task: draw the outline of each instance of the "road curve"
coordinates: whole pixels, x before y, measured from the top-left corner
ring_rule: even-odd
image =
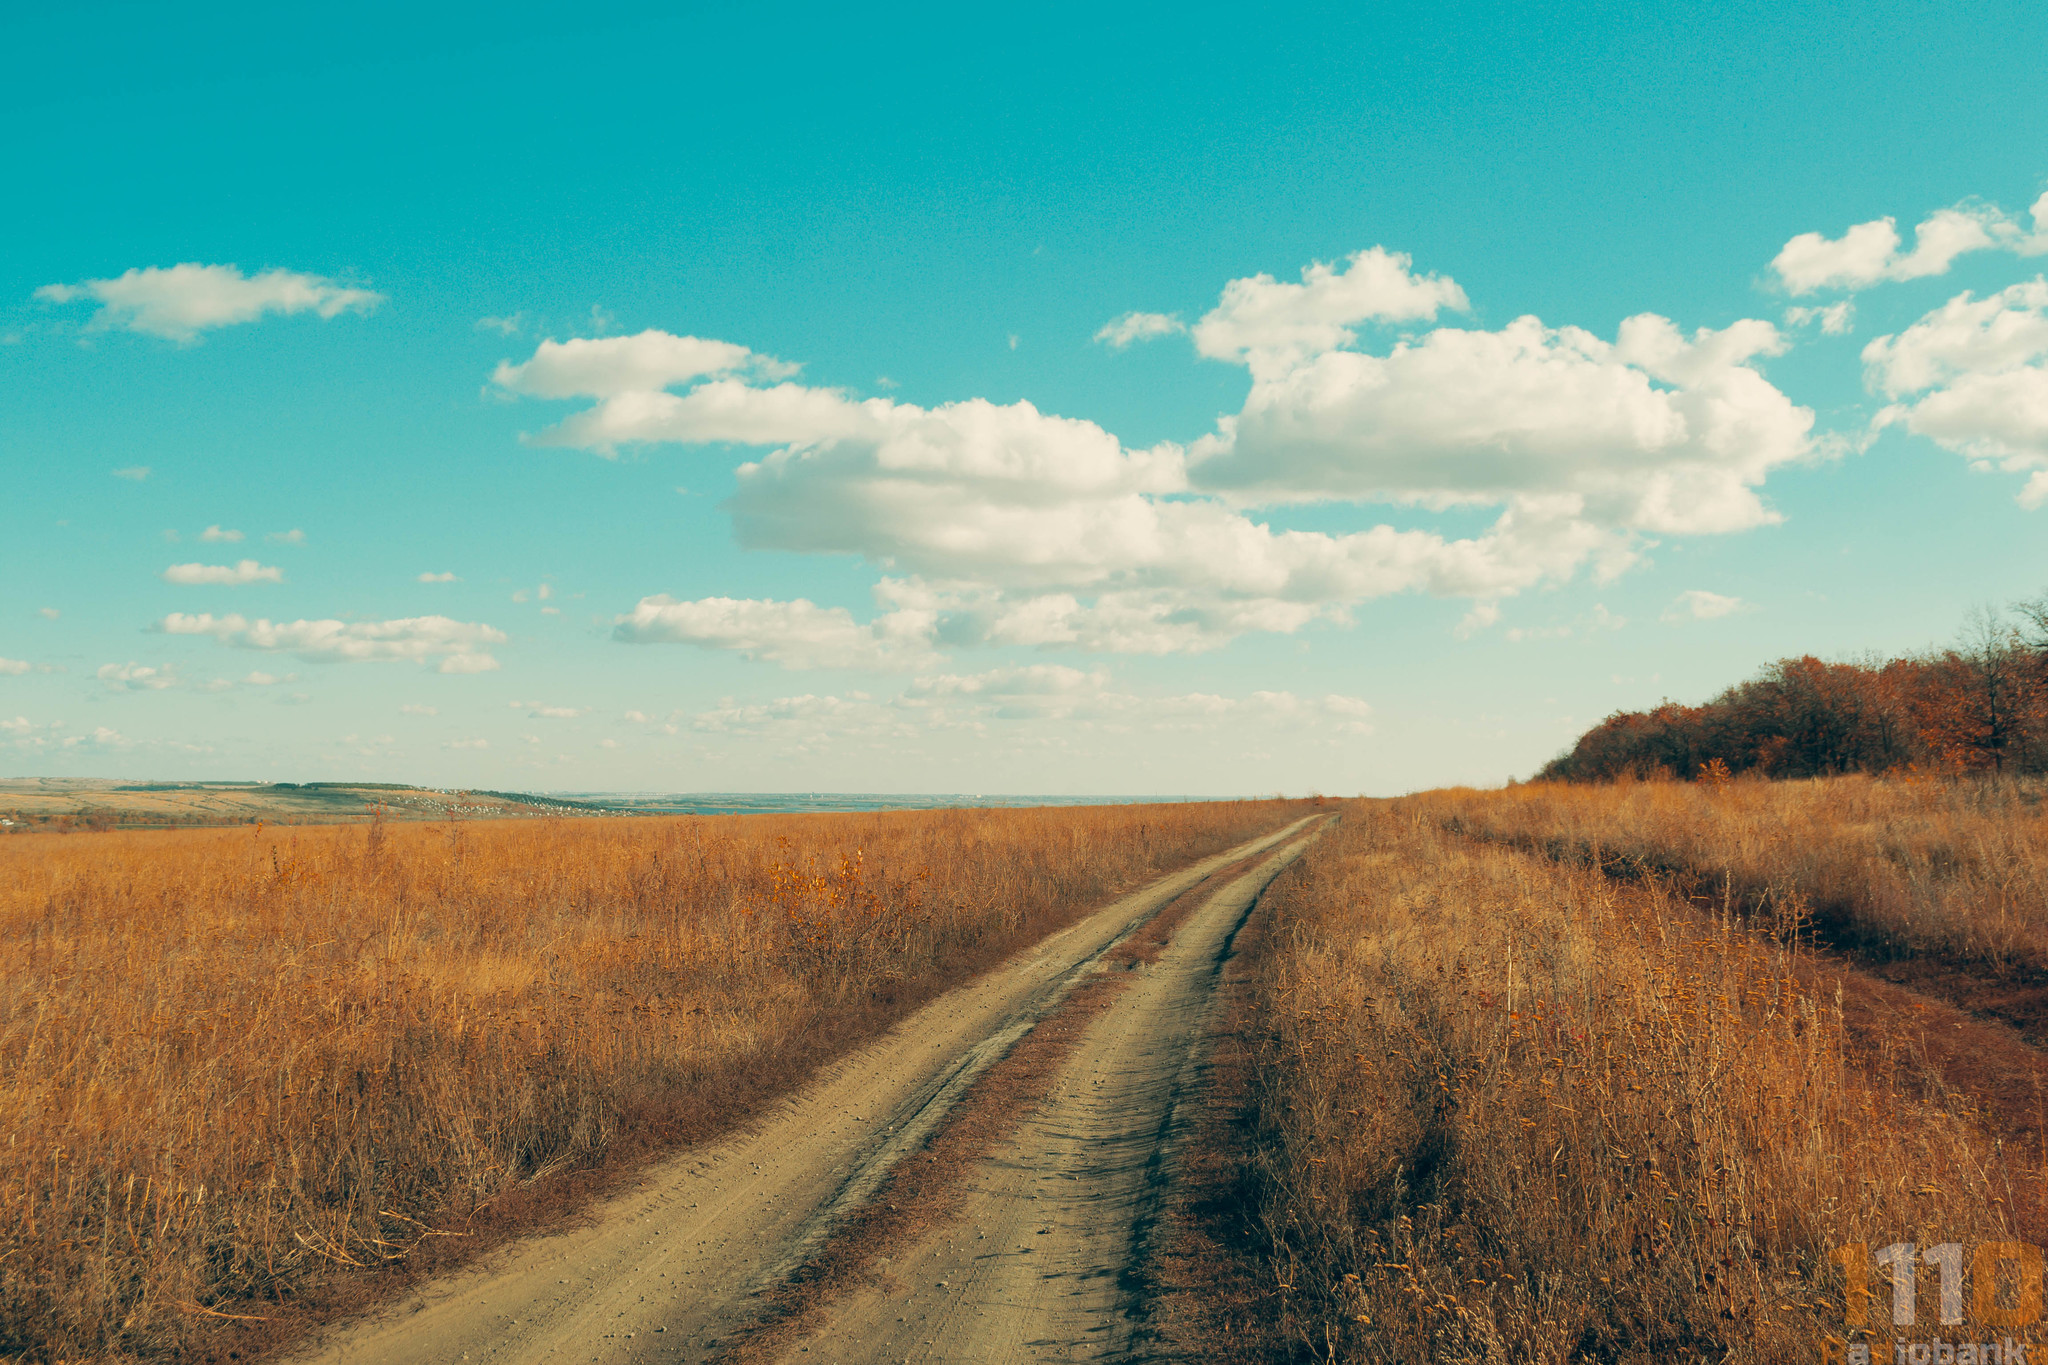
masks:
[[[1143,1360],[1149,1354],[1139,1291],[1150,1231],[1169,1178],[1180,1103],[1193,1086],[1207,1019],[1229,943],[1265,885],[1310,842],[1304,836],[1219,889],[1193,912],[1158,958],[1093,1021],[1045,1097],[1014,1134],[971,1171],[960,1216],[897,1256],[889,1269],[894,1282],[857,1291],[828,1314],[822,1327],[782,1359],[851,1365]]]
[[[829,1227],[835,1214],[871,1190],[894,1159],[921,1140],[965,1086],[1065,995],[1103,953],[1163,906],[1224,866],[1279,844],[1310,823],[1305,820],[1184,868],[1052,935],[995,969],[926,1005],[874,1043],[833,1066],[750,1130],[720,1142],[692,1149],[650,1168],[631,1190],[609,1200],[573,1229],[522,1241],[468,1270],[435,1282],[366,1318],[328,1328],[289,1358],[304,1365],[453,1365],[457,1362],[692,1362],[706,1359],[712,1343],[750,1317],[752,1294],[792,1267]]]

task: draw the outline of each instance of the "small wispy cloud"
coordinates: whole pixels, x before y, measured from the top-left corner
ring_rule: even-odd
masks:
[[[1503,613],[1497,602],[1480,602],[1474,604],[1463,616],[1453,632],[1457,639],[1467,639],[1498,624]]]
[[[432,717],[438,715],[438,708],[430,705],[408,703],[402,705],[398,708],[400,713],[409,716]]]
[[[177,687],[180,681],[175,665],[145,666],[131,660],[124,664],[104,664],[97,669],[95,676],[114,690],[138,691],[143,690],[159,691]]]
[[[138,465],[113,470],[111,472],[114,477],[137,482],[145,481],[151,474],[151,467],[144,465]]]
[[[425,662],[438,658],[437,671],[447,674],[471,674],[495,670],[501,665],[482,648],[505,642],[506,634],[482,623],[467,623],[436,615],[384,621],[327,619],[274,622],[267,619],[250,620],[238,614],[226,615],[171,613],[153,628],[169,635],[209,636],[231,647],[294,653],[310,661],[360,662],[407,660]]]
[[[524,316],[523,310],[506,316],[487,316],[478,319],[473,328],[478,331],[491,331],[503,336],[511,336],[517,334],[522,328]]]
[[[266,533],[264,538],[266,542],[282,544],[299,545],[304,544],[306,539],[305,534],[301,529],[295,528],[287,531]]]
[[[232,566],[197,563],[174,565],[164,570],[161,576],[166,583],[184,586],[210,585],[236,586],[262,582],[280,583],[284,582],[281,568],[266,566],[253,559],[244,559]]]
[[[384,299],[372,290],[346,286],[324,277],[277,268],[246,276],[237,266],[182,263],[171,267],[132,268],[118,277],[44,286],[33,292],[36,299],[57,305],[87,299],[100,304],[87,327],[96,330],[119,329],[186,342],[195,341],[202,331],[256,320],[268,314],[290,314],[310,311],[329,319],[345,312],[368,313]]]
[[[1788,327],[1796,327],[1817,324],[1823,334],[1833,336],[1846,335],[1853,329],[1854,305],[1852,301],[1844,300],[1828,306],[1795,306],[1787,309],[1783,317]]]
[[[538,702],[516,701],[509,702],[510,709],[524,710],[530,718],[544,718],[567,719],[579,717],[587,713],[589,707],[573,707],[549,705]]]
[[[448,583],[460,581],[457,575],[452,572],[422,572],[416,576],[416,581],[423,584]]]
[[[1093,340],[1120,350],[1134,343],[1187,332],[1188,328],[1176,315],[1132,311],[1125,313],[1105,324],[1095,335]]]
[[[245,539],[244,533],[239,530],[222,528],[219,524],[210,525],[198,536],[202,542],[215,543],[238,543]]]
[[[1705,590],[1689,590],[1681,593],[1659,618],[1667,622],[1718,619],[1743,609],[1746,604],[1740,597],[1724,595]]]

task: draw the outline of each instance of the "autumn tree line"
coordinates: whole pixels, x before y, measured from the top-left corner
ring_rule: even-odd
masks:
[[[1812,656],[1781,659],[1699,707],[1667,702],[1651,710],[1615,712],[1538,772],[1537,780],[1586,782],[1667,777],[1714,780],[1746,774],[1777,778],[1803,778],[1857,772],[2048,772],[2048,593],[2004,613],[1976,610],[1952,647],[1904,657],[1831,663]]]

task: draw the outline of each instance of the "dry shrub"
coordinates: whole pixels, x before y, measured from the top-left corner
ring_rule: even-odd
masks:
[[[1870,956],[1926,956],[1981,970],[2032,974],[2048,967],[2048,782],[2028,778],[1922,779],[1849,776],[1796,782],[1531,784],[1496,792],[1445,792],[1431,802],[1468,832],[1544,849],[1556,856],[1626,861],[1661,875],[1691,876],[1694,894],[1756,909],[1775,919],[1811,914],[1834,941]]]
[[[1268,1244],[1292,1340],[1311,1357],[1397,1362],[1816,1361],[1823,1337],[1844,1333],[1844,1285],[1830,1253],[1842,1244],[2009,1240],[2007,1207],[2039,1188],[2006,1165],[1949,1098],[1895,1073],[1864,1072],[1846,1058],[1839,1003],[1800,992],[1783,946],[1655,891],[1444,832],[1446,809],[1474,799],[1425,797],[1355,806],[1276,888],[1258,983],[1274,1019],[1261,1070],[1259,1142]]]
[[[334,1289],[454,1244],[478,1210],[563,1172],[713,1134],[945,987],[1147,878],[1278,826],[1297,812],[1289,802],[1235,802],[1163,806],[386,826],[24,836],[0,842],[0,1079],[9,1120],[0,1157],[0,1354],[38,1360],[203,1355],[231,1318],[289,1321]]]

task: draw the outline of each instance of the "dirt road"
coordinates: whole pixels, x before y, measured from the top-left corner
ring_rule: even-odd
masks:
[[[1135,1292],[1178,1135],[1177,1112],[1193,1081],[1200,1040],[1227,945],[1265,885],[1305,845],[1305,839],[1283,848],[1202,901],[1160,955],[1091,1025],[1049,1092],[1015,1135],[973,1171],[961,1216],[894,1260],[891,1284],[862,1290],[840,1304],[817,1333],[787,1358],[848,1363],[1123,1361],[1146,1358],[1145,1330]]]
[[[755,1291],[777,1280],[814,1248],[840,1211],[858,1205],[902,1153],[918,1145],[965,1087],[1086,975],[1097,958],[1162,906],[1221,868],[1301,833],[1306,820],[1180,871],[1040,942],[1025,954],[923,1008],[872,1046],[836,1066],[749,1133],[686,1153],[649,1171],[637,1188],[600,1208],[578,1229],[529,1241],[357,1323],[329,1330],[293,1359],[335,1365],[428,1365],[441,1362],[700,1361],[718,1339],[750,1317]],[[1149,1019],[1118,1006],[1120,1051],[1083,1050],[1102,1067],[1140,1066],[1154,1080],[1133,1092],[1135,1104],[1170,1100],[1202,993],[1193,980],[1274,867],[1236,881],[1192,918],[1167,956],[1138,990],[1125,993],[1170,1013]],[[1076,1112],[1066,1123],[1070,1172],[1127,1167],[1146,1146],[1136,1129],[1119,1137],[1111,1163],[1093,1148],[1086,1123],[1130,1120],[1130,1114]],[[1109,1176],[1089,1176],[1088,1190],[1108,1190]],[[1101,1264],[1123,1264],[1121,1250]]]

